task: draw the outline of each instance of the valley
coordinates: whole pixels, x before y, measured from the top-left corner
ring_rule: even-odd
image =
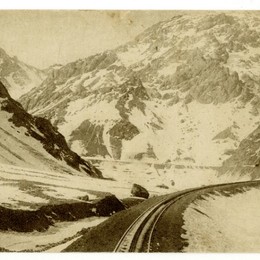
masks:
[[[249,11],[206,12],[175,11],[172,16],[148,27],[131,39],[115,47],[101,51],[60,64],[58,58],[48,68],[37,68],[24,62],[0,48],[0,252],[13,252],[260,252],[257,200],[259,196],[260,160],[260,19],[259,12]],[[54,54],[55,45],[46,45],[54,59],[66,44],[74,51],[75,47],[81,50],[90,48],[97,30],[93,29],[88,45],[75,46],[77,40],[65,30],[56,30],[54,34],[69,41],[60,45]],[[78,13],[76,25],[80,19],[91,21],[89,12],[74,11]],[[51,28],[47,20],[42,24],[46,42]],[[52,12],[56,25],[62,26],[60,18],[63,11]],[[92,11],[100,17],[107,17],[106,11]],[[121,11],[118,15],[133,15],[135,11]],[[87,23],[81,22],[83,27],[76,29],[83,33]],[[28,35],[37,38],[35,33],[28,31]],[[158,11],[148,11],[151,16]],[[38,12],[39,17],[45,13]]]

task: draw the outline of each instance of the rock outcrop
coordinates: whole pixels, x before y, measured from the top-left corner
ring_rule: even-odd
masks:
[[[117,212],[125,209],[125,207],[116,197],[111,195],[104,198],[98,201],[90,203],[84,202],[70,203],[55,205],[51,205],[43,206],[39,209],[34,211],[28,210],[17,210],[9,209],[4,207],[0,207],[0,212],[1,216],[0,221],[0,230],[5,231],[10,230],[20,232],[45,231],[56,222],[65,221],[74,221],[88,217],[97,216],[109,216]]]
[[[133,184],[131,192],[132,195],[137,197],[146,198],[146,199],[149,198],[149,193],[145,188],[138,184]]]

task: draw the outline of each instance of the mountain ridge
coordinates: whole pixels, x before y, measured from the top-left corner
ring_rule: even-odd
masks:
[[[144,154],[150,149],[154,151],[154,156],[145,160],[173,161],[184,161],[188,158],[194,160],[196,164],[219,165],[231,155],[226,154],[227,149],[235,150],[241,141],[257,127],[260,104],[260,78],[257,72],[259,62],[260,34],[260,19],[253,15],[243,15],[231,13],[218,13],[209,15],[180,15],[154,25],[139,35],[134,40],[116,48],[67,64],[48,77],[41,85],[24,96],[20,100],[23,106],[33,114],[43,116],[51,120],[67,138],[71,147],[82,155],[89,156],[113,157],[115,159],[130,159],[139,158],[138,154]],[[233,129],[238,139],[213,140],[216,135],[232,126],[234,122],[239,128]],[[114,138],[117,126],[130,134],[128,138],[120,136]],[[129,91],[132,83],[141,93]]]
[[[15,56],[11,57],[6,53],[4,49],[0,48],[0,78],[7,88],[13,98],[17,99],[24,94],[28,92],[35,87],[41,84],[43,80],[48,76],[48,71],[41,70],[36,68],[21,61]]]

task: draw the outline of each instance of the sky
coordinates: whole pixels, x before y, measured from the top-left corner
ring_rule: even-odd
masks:
[[[55,64],[65,64],[90,55],[114,48],[131,40],[137,35],[152,25],[162,20],[170,18],[176,14],[176,11],[111,11],[41,11],[26,10],[22,11],[0,11],[0,47],[4,49],[10,56],[16,56],[21,60],[29,64],[42,69]]]

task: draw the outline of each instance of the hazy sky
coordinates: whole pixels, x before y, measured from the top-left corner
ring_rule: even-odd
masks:
[[[40,68],[45,68],[53,64],[58,63],[64,64],[105,50],[113,48],[130,40],[145,29],[155,23],[170,18],[176,14],[176,11],[162,11],[158,12],[144,11],[79,11],[0,11],[0,46],[11,56],[15,55],[21,60],[27,63]]]

